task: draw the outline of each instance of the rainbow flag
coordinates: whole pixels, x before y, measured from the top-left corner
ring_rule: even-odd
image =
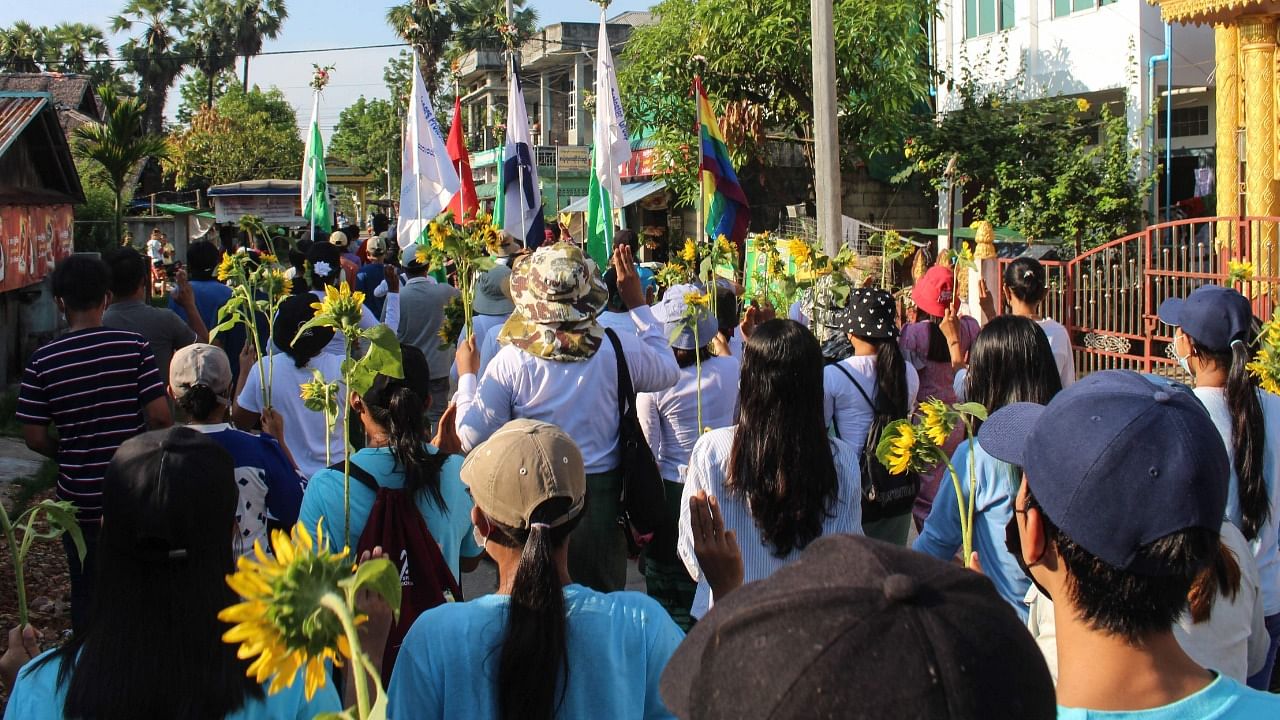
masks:
[[[734,170],[727,145],[720,130],[716,116],[703,88],[699,77],[695,76],[694,85],[697,101],[701,165],[700,169],[706,234],[714,239],[723,234],[730,241],[740,247],[745,238],[750,220],[749,204]]]

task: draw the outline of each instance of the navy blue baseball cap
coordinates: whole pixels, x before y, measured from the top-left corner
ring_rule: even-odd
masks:
[[[1198,288],[1185,299],[1175,298],[1166,299],[1159,307],[1158,316],[1161,321],[1180,328],[1197,342],[1210,350],[1221,352],[1227,351],[1234,340],[1244,340],[1253,320],[1252,308],[1248,300],[1236,290],[1213,285],[1206,285]]]
[[[1093,373],[1058,394],[1047,406],[1030,403],[1014,403],[995,412],[979,431],[981,447],[994,457],[1021,468],[1038,505],[1057,528],[1085,550],[1115,568],[1145,575],[1174,575],[1176,568],[1156,566],[1138,557],[1138,550],[1165,536],[1194,527],[1220,531],[1226,505],[1230,465],[1225,446],[1208,413],[1191,393],[1153,383],[1135,372],[1115,370]]]

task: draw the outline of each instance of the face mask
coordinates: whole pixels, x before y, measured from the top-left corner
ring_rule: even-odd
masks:
[[[1189,375],[1195,376],[1189,366],[1190,353],[1186,356],[1178,355],[1176,347],[1177,338],[1175,336],[1174,355],[1181,369]]]
[[[1015,514],[1006,525],[1006,548],[1014,558],[1019,567],[1036,588],[1047,598],[1052,599],[1051,593],[1035,579],[1029,567],[1024,561],[1020,537]]]

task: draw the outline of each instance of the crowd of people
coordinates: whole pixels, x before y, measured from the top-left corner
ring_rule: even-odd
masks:
[[[827,336],[747,301],[733,281],[713,282],[716,312],[698,312],[701,283],[661,288],[637,261],[635,235],[622,232],[605,269],[568,240],[526,251],[510,240],[475,284],[473,333],[441,340],[455,286],[387,234],[347,229],[287,249],[293,288],[270,325],[209,336],[231,291],[214,274],[227,248],[195,242],[173,283],[167,310],[151,302],[148,258],[127,248],[105,258],[75,254],[57,265],[51,283],[67,332],[33,354],[22,379],[17,411],[28,446],[58,462],[58,496],[75,504],[87,554],[66,539],[73,628],[65,643],[41,653],[35,628],[14,628],[0,670],[11,695],[5,718],[304,718],[353,704],[338,676],[310,698],[299,683],[276,695],[247,675],[217,613],[239,600],[223,579],[274,528],[323,526],[330,550],[361,547],[386,524],[379,510],[397,492],[438,560],[447,598],[389,625],[370,622],[362,645],[388,679],[388,718],[1048,718],[1219,719],[1280,717],[1275,661],[1280,640],[1280,404],[1247,370],[1258,327],[1247,298],[1212,284],[1161,305],[1160,319],[1175,329],[1174,353],[1194,385],[1118,370],[1077,378],[1068,331],[1040,313],[1049,283],[1039,262],[1023,257],[1004,265],[998,298],[983,291],[982,325],[957,301],[953,268],[933,266],[905,294],[859,286],[828,313]],[[353,430],[350,448],[298,394],[303,382],[341,380],[346,340],[331,328],[305,327],[326,289],[344,282],[366,294],[360,326],[389,325],[399,339],[404,377],[379,374],[363,393],[340,386],[337,423]],[[961,427],[938,441],[957,470],[961,499],[942,462],[918,474],[916,491],[892,503],[871,493],[876,434],[931,401],[980,403],[988,412],[970,439]],[[628,525],[625,408],[634,408],[667,499],[650,534]],[[496,565],[498,590],[464,600],[451,594],[482,561]],[[973,555],[963,556],[963,504],[973,507]],[[646,593],[626,592],[628,562],[639,562]]]

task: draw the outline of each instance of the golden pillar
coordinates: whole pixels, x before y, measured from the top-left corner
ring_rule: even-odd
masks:
[[[1216,214],[1222,216],[1238,216],[1243,210],[1239,203],[1239,161],[1237,143],[1237,134],[1240,127],[1240,111],[1239,36],[1238,29],[1233,26],[1218,26],[1215,30],[1216,106]]]
[[[1274,161],[1276,147],[1275,86],[1276,24],[1274,15],[1250,15],[1239,18],[1239,36],[1244,114],[1246,179],[1246,213],[1252,216],[1274,216],[1280,213],[1280,198],[1277,194]],[[1274,271],[1276,226],[1266,222],[1252,240],[1256,268],[1267,275]]]

